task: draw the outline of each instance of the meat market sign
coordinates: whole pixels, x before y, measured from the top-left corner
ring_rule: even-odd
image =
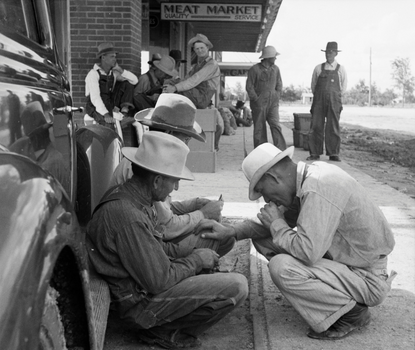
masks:
[[[237,4],[217,4],[199,3],[195,4],[185,3],[174,3],[171,2],[167,3],[161,3],[161,20],[199,21],[221,21],[254,22],[261,22],[262,5]]]

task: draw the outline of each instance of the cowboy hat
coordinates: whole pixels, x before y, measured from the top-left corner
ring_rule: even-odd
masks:
[[[272,58],[277,56],[280,55],[273,46],[267,46],[263,48],[261,56],[258,58],[261,59]]]
[[[185,63],[188,61],[184,59],[182,59],[182,55],[180,50],[172,50],[169,52],[169,56],[173,58],[176,62],[180,62]]]
[[[154,108],[150,108],[137,112],[134,117],[136,121],[153,128],[183,133],[196,139],[203,142],[206,142],[206,137],[204,132],[200,126],[195,120],[196,108],[192,101],[183,95],[172,93],[161,93]]]
[[[114,53],[118,54],[118,51],[115,50],[113,43],[107,42],[105,42],[98,45],[98,49],[97,58],[100,58],[102,55],[107,54]]]
[[[168,56],[162,56],[160,60],[157,60],[153,62],[154,66],[159,69],[166,74],[172,77],[176,77],[178,76],[178,72],[175,68],[175,61],[172,57]]]
[[[154,62],[155,61],[161,60],[161,55],[158,53],[154,53],[152,56],[151,60],[148,61],[148,64],[152,65]]]
[[[337,42],[328,42],[326,46],[326,50],[320,50],[324,52],[329,51],[334,51],[339,52],[342,50],[338,50],[338,46]]]
[[[31,136],[36,134],[43,130],[49,129],[53,124],[49,117],[49,115],[44,113],[41,103],[38,101],[33,101],[27,105],[23,111],[21,116],[21,120],[25,134],[28,136]]]
[[[194,177],[190,171],[185,165],[189,151],[190,151],[187,145],[174,136],[156,131],[149,131],[143,134],[142,142],[139,147],[122,147],[122,153],[127,159],[141,167],[155,173],[174,178],[188,180],[194,180]]]
[[[265,173],[274,165],[287,156],[292,158],[294,151],[294,147],[292,146],[283,151],[282,151],[270,143],[263,143],[252,151],[244,160],[242,164],[242,169],[249,182],[249,200],[255,200],[259,198],[263,195],[255,190],[255,186]]]
[[[245,103],[244,101],[238,100],[235,106],[235,108],[239,109],[243,107]]]
[[[188,46],[193,46],[195,42],[201,42],[205,44],[209,49],[213,48],[213,45],[205,35],[201,34],[196,34],[196,36],[190,39],[188,43]]]

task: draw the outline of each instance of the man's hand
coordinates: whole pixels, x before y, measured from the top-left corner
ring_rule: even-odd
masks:
[[[113,124],[115,121],[114,120],[109,113],[106,113],[104,116],[105,122],[108,123]]]
[[[203,214],[206,219],[212,219],[218,221],[222,220],[221,219],[221,210],[222,212],[224,202],[222,200],[219,200],[215,201],[210,201],[204,205],[204,206],[199,209]]]
[[[194,231],[195,235],[200,234],[202,238],[220,240],[227,238],[236,236],[236,232],[232,226],[226,226],[217,222],[213,220],[204,219],[199,222]]]
[[[173,85],[167,84],[163,86],[163,93],[173,93],[177,91],[176,87],[174,86],[176,85]]]
[[[124,71],[124,69],[119,66],[117,62],[116,65],[111,69],[114,71],[116,71],[122,75]]]
[[[270,229],[271,223],[277,219],[284,219],[283,210],[278,207],[275,203],[271,202],[270,202],[260,209],[260,213],[257,214],[258,219],[259,219],[265,228]]]
[[[197,248],[199,249],[194,249],[192,253],[196,254],[201,258],[203,263],[202,268],[205,269],[213,269],[218,263],[219,259],[219,255],[214,251],[208,248]]]

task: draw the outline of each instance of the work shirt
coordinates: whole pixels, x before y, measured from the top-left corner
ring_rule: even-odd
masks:
[[[343,95],[346,92],[347,88],[347,76],[346,71],[343,65],[340,65],[338,72],[339,77],[340,87]],[[322,71],[322,64],[318,64],[315,68],[312,75],[311,88],[313,94],[315,93],[315,89],[317,84],[318,78]],[[324,66],[325,70],[335,70],[338,64],[336,60],[331,64],[325,61]]]
[[[204,81],[208,82],[209,90],[217,90],[219,86],[220,82],[220,69],[218,64],[216,60],[209,56],[208,56],[202,61],[197,63],[191,70],[188,77],[184,80],[175,84],[175,86],[178,92],[185,91],[189,90],[197,86]],[[198,67],[204,65],[201,69],[197,71]],[[196,71],[194,74],[191,72]]]
[[[147,73],[142,75],[138,78],[138,82],[135,88],[134,89],[134,95],[139,94],[145,93],[154,88],[158,86],[162,87],[163,83],[162,81],[158,81],[160,80],[155,76],[154,69],[150,69]],[[148,97],[154,101],[156,101],[158,98],[160,94],[156,93],[158,94],[149,95]]]
[[[272,222],[270,229],[273,242],[281,250],[300,260],[307,265],[311,266],[324,257],[346,265],[350,267],[362,268],[371,271],[379,269],[386,269],[387,257],[393,249],[395,243],[392,231],[386,219],[380,210],[368,197],[363,187],[354,179],[340,168],[325,162],[313,162],[306,171],[304,162],[299,162],[297,166],[297,195],[301,206],[298,218],[296,231],[291,228],[284,219],[277,219]],[[250,226],[248,221],[237,227],[238,239],[248,237]]]
[[[124,81],[126,80],[133,85],[136,85],[138,81],[137,77],[132,73],[124,69],[122,76],[118,71],[114,71],[110,70],[108,74],[96,63],[93,68],[90,70],[85,79],[85,96],[90,96],[91,101],[95,108],[98,113],[104,116],[105,114],[109,113],[101,97],[99,85],[100,75],[108,75],[113,74],[115,79],[114,80],[114,85],[116,81]],[[98,70],[100,73],[99,75]]]
[[[186,278],[196,275],[202,268],[202,259],[196,254],[192,253],[193,248],[181,247],[175,244],[162,242],[162,233],[155,230],[157,217],[149,195],[145,193],[138,184],[138,180],[135,176],[122,185],[117,187],[115,191],[127,197],[126,199],[119,199],[106,202],[104,197],[103,202],[94,213],[87,230],[87,244],[90,260],[97,272],[101,274],[108,283],[114,299],[120,299],[132,293],[138,297],[139,294],[157,294],[170,288]]]

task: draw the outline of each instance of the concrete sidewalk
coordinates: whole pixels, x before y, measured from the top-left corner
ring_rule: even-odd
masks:
[[[252,247],[251,254],[251,263],[250,300],[254,326],[255,350],[284,349],[331,349],[335,346],[339,349],[415,349],[415,200],[382,183],[343,162],[336,164],[362,183],[368,193],[381,208],[391,225],[395,235],[396,245],[389,259],[389,270],[396,270],[398,274],[393,283],[391,293],[385,302],[378,307],[372,308],[373,321],[367,328],[358,331],[352,336],[334,343],[309,339],[306,335],[307,325],[283,297],[270,279],[266,261]],[[248,182],[242,172],[241,165],[244,158],[244,141],[248,153],[253,149],[252,140],[253,127],[245,128],[239,127],[235,135],[221,137],[215,173],[195,173],[196,182],[181,181],[179,191],[172,194],[174,201],[199,196],[217,198],[222,194],[225,201],[223,216],[231,218],[254,218],[264,204],[263,199],[252,203],[248,198]],[[296,147],[293,160],[297,161],[306,159],[308,152]],[[293,134],[291,130],[283,126],[283,132],[288,145],[293,145]],[[329,160],[324,155],[321,160]]]

